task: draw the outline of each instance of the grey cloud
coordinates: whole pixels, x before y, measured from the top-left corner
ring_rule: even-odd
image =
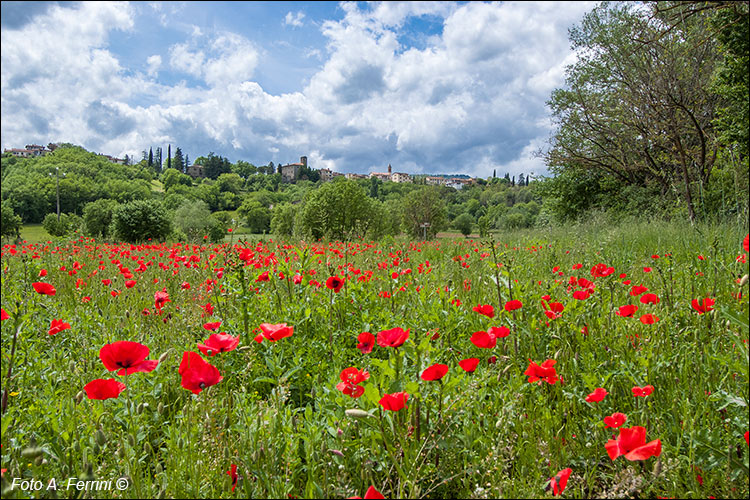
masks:
[[[77,8],[78,2],[62,2],[52,1],[48,2],[42,1],[37,2],[23,1],[2,1],[0,4],[0,26],[4,29],[19,29],[31,22],[37,16],[46,14],[50,7],[58,5]]]
[[[129,117],[123,116],[117,109],[99,101],[95,101],[87,106],[85,113],[87,125],[96,133],[100,136],[106,137],[110,139],[123,135],[133,130],[136,126],[135,120]]]
[[[335,93],[344,104],[351,104],[362,101],[381,91],[385,88],[384,71],[382,67],[373,66],[368,64],[359,67],[346,76],[346,81],[341,85],[336,88]]]

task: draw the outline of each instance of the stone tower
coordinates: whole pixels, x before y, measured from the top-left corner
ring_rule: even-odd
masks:
[[[388,166],[388,174],[390,175],[392,172],[392,168],[390,164]]]

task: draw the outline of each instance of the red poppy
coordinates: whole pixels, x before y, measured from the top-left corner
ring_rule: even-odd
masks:
[[[513,300],[506,302],[504,306],[504,309],[509,312],[522,308],[522,302],[518,300]]]
[[[638,309],[638,306],[627,304],[629,305],[620,306],[615,314],[622,317],[633,317],[635,313]]]
[[[653,393],[654,387],[651,385],[647,385],[643,387],[634,386],[632,389],[632,392],[634,396],[639,397],[644,397],[648,396]]]
[[[0,308],[0,321],[3,321],[10,318],[10,317],[8,314],[4,309]]]
[[[270,280],[268,271],[263,271],[265,272],[261,273],[255,281],[258,282],[266,282]]]
[[[125,384],[114,379],[96,379],[83,386],[88,398],[89,399],[100,400],[104,400],[112,398],[118,398],[119,394],[126,388]]]
[[[208,322],[203,325],[203,328],[207,330],[216,332],[218,331],[220,327],[222,322],[220,321],[218,322]]]
[[[631,296],[637,296],[649,290],[646,286],[636,285],[631,288],[630,292],[629,292]]]
[[[715,299],[709,298],[708,297],[701,300],[693,299],[691,303],[693,309],[699,313],[697,314],[703,314],[712,310],[715,303]]]
[[[340,375],[341,382],[337,384],[336,388],[352,398],[359,398],[364,392],[364,387],[357,385],[369,379],[370,375],[367,371],[358,369],[354,367],[350,367],[343,370]]]
[[[377,335],[377,344],[382,347],[390,347],[399,348],[409,337],[409,333],[410,329],[404,330],[401,328],[397,327],[389,330],[380,331]]]
[[[191,351],[184,353],[178,372],[182,377],[181,386],[195,394],[199,394],[205,388],[215,385],[220,382],[223,378],[217,368],[203,360],[199,354]]]
[[[150,351],[148,347],[140,343],[128,341],[117,341],[113,343],[104,345],[100,350],[99,356],[106,368],[110,371],[118,370],[117,375],[128,375],[138,372],[150,372],[154,370],[158,364],[158,360],[145,360]]]
[[[548,359],[540,365],[537,364],[531,360],[527,369],[523,374],[529,376],[529,383],[533,383],[539,381],[540,385],[542,380],[543,380],[550,384],[554,385],[559,378],[553,365],[556,363],[556,360]]]
[[[497,343],[497,340],[495,335],[489,332],[482,331],[478,331],[473,334],[470,340],[474,345],[480,348],[490,349],[495,347]]]
[[[103,284],[106,286],[109,286],[111,283],[111,279],[102,279],[101,282]]]
[[[91,297],[89,296],[85,296],[81,299],[83,303],[87,303],[91,301]]]
[[[486,316],[490,318],[494,318],[495,314],[494,312],[494,308],[492,305],[486,304],[488,305],[479,305],[474,307],[473,310],[474,311],[478,313]]]
[[[750,252],[750,234],[748,234],[744,239],[742,245],[745,252]]]
[[[659,321],[659,319],[656,315],[650,314],[644,314],[640,319],[641,322],[648,325],[653,324]]]
[[[344,284],[344,280],[343,280],[338,276],[332,276],[327,279],[326,283],[326,287],[331,290],[335,293],[339,293]]]
[[[585,300],[589,298],[591,294],[589,291],[583,290],[576,290],[573,294],[573,298],[577,300]]]
[[[131,288],[136,285],[136,280],[126,280],[124,283],[126,288]]]
[[[38,277],[43,277],[47,276],[48,273],[46,269],[41,269],[38,274]]]
[[[619,436],[617,440],[610,440],[604,445],[612,461],[623,454],[627,460],[633,461],[640,460],[645,460],[653,456],[659,457],[661,453],[661,442],[659,439],[646,443],[646,429],[640,426],[636,426],[631,428],[619,428]]]
[[[553,496],[556,496],[562,494],[567,484],[569,477],[572,472],[572,468],[567,468],[562,470],[554,477],[550,479],[550,486],[553,492]]]
[[[381,398],[379,402],[383,409],[391,411],[398,411],[402,409],[407,406],[406,403],[408,399],[409,395],[405,392],[397,392],[390,394],[386,394]]]
[[[32,285],[35,291],[39,294],[53,296],[56,294],[56,289],[51,284],[43,282],[33,282]]]
[[[604,417],[603,421],[605,425],[605,428],[617,428],[621,426],[626,422],[627,418],[625,414],[619,412],[615,412],[610,416]]]
[[[358,340],[357,348],[364,354],[372,352],[375,342],[375,336],[369,332],[363,332],[358,335],[357,341]]]
[[[745,440],[747,445],[750,446],[750,431],[746,431],[746,432],[744,435]],[[745,241],[747,242],[747,237]]]
[[[650,267],[643,267],[643,272],[648,273],[650,273],[652,270],[652,268]]]
[[[422,372],[421,378],[426,381],[430,381],[441,380],[445,375],[449,369],[448,365],[442,364],[433,364]]]
[[[365,499],[382,499],[386,498],[373,486],[370,486],[366,492],[364,498]],[[356,496],[352,496],[354,497],[349,497],[347,498],[354,499],[362,499],[362,497]]]
[[[171,302],[169,295],[166,291],[166,287],[161,291],[155,292],[154,296],[155,308],[160,311],[166,302]]]
[[[608,393],[605,389],[601,388],[596,388],[592,393],[587,396],[585,400],[590,403],[595,402],[601,402],[605,398]]]
[[[272,324],[264,323],[260,325],[261,333],[253,339],[260,344],[264,338],[271,342],[275,342],[281,339],[292,335],[294,327],[289,326],[285,323],[277,324]]]
[[[295,274],[292,279],[292,280],[294,284],[298,284],[302,283],[303,277],[299,274]]]
[[[210,316],[213,315],[214,308],[212,304],[210,302],[205,305],[206,306],[200,306],[204,309],[205,313],[201,315],[203,316],[206,315]]]
[[[238,480],[237,469],[237,465],[235,464],[231,464],[230,468],[231,469],[225,472],[231,477],[232,481],[232,491],[234,492]]]
[[[190,283],[186,281],[183,281],[181,285],[181,289],[185,290],[189,290],[191,287]]]
[[[563,304],[558,302],[552,302],[548,304],[546,301],[543,301],[542,304],[545,310],[545,315],[550,319],[556,319],[560,317],[562,312],[563,312],[564,308]]]
[[[58,333],[61,331],[72,328],[70,324],[60,319],[53,319],[51,322],[50,328],[48,332],[49,335],[53,335]]]
[[[615,272],[613,267],[609,267],[602,263],[600,263],[594,266],[593,266],[590,272],[591,276],[596,277],[594,278],[601,277],[605,277]]]
[[[658,304],[660,301],[659,297],[656,294],[650,293],[643,295],[640,298],[640,302],[644,304]]]
[[[240,340],[239,336],[235,337],[225,333],[216,333],[210,335],[204,344],[197,344],[198,349],[206,356],[213,356],[219,353],[231,351],[237,348]]]
[[[468,358],[463,360],[459,361],[459,366],[465,371],[470,373],[476,370],[479,363],[479,358]]]

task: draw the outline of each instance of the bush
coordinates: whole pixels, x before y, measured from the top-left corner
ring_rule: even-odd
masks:
[[[271,232],[277,236],[291,236],[294,234],[295,224],[295,216],[297,209],[295,206],[289,203],[283,203],[276,206],[272,211],[271,228]]]
[[[98,236],[105,237],[108,235],[108,230],[112,220],[113,214],[119,205],[117,201],[110,199],[99,199],[84,206],[83,215],[83,225],[85,234],[98,237]]]
[[[472,216],[468,213],[463,213],[456,218],[453,222],[454,228],[460,231],[464,236],[468,236],[471,232],[474,220]]]
[[[42,222],[43,229],[52,236],[59,237],[63,236],[68,233],[68,227],[65,220],[62,216],[58,219],[58,215],[54,213],[50,213],[45,216]]]
[[[258,202],[251,199],[246,199],[238,209],[238,214],[243,218],[245,223],[252,233],[265,233],[270,230],[271,218],[271,213],[269,209]]]
[[[11,205],[7,202],[2,202],[2,212],[0,224],[2,237],[11,236],[20,237],[20,230],[22,226],[22,222],[21,217],[15,214]]]
[[[218,222],[211,214],[206,204],[202,201],[187,201],[180,206],[175,212],[174,221],[176,228],[185,235],[188,241],[201,241],[205,235],[210,235],[212,228],[219,226]],[[221,232],[223,237],[223,230]]]
[[[120,206],[116,209],[113,215],[112,225],[114,229],[114,236],[127,242],[140,242],[148,239],[163,240],[170,234],[172,224],[168,213],[158,201],[152,200],[136,200]]]

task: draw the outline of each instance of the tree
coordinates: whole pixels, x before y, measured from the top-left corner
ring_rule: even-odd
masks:
[[[217,184],[219,188],[220,192],[230,192],[235,194],[239,194],[243,185],[243,179],[238,174],[234,173],[224,173],[219,175],[217,179]]]
[[[171,144],[168,145],[167,165],[167,169],[171,168],[172,167],[171,160]]]
[[[268,207],[263,205],[257,201],[247,198],[237,210],[238,214],[244,219],[246,225],[252,233],[265,233],[269,231],[271,227],[271,213]]]
[[[182,153],[181,148],[177,147],[174,155],[174,159],[172,163],[172,167],[179,172],[185,173],[185,164]]]
[[[183,173],[187,173],[187,168],[190,166],[189,157],[186,153],[185,155],[184,166]]]
[[[148,167],[150,168],[154,168],[154,160],[153,149],[154,148],[150,147],[148,155]]]
[[[3,237],[8,236],[14,236],[18,239],[20,236],[20,230],[22,226],[22,222],[21,217],[15,214],[12,207],[8,201],[2,201],[2,213],[0,223],[0,231]]]
[[[128,242],[141,242],[149,239],[158,240],[163,240],[170,234],[172,225],[169,215],[162,205],[157,200],[136,200],[120,206],[114,211],[112,223],[115,237]]]
[[[258,168],[253,164],[243,160],[238,160],[231,168],[232,172],[235,173],[244,179],[246,179],[258,172]]]
[[[85,234],[96,237],[107,237],[113,214],[119,205],[118,201],[111,199],[103,198],[86,204],[83,211],[83,226]]]
[[[214,154],[213,152],[210,152],[203,165],[204,167],[204,172],[207,178],[212,179],[217,179],[222,173],[231,173],[231,164],[228,159]]]
[[[161,175],[161,181],[164,187],[165,191],[169,191],[172,186],[178,185],[192,186],[192,178],[189,176],[173,168],[167,168]]]
[[[406,196],[403,201],[403,226],[406,232],[416,238],[422,238],[426,234],[427,238],[431,238],[447,226],[446,210],[441,189],[437,186],[428,186],[417,190],[413,191]],[[430,224],[426,228],[421,225]]]
[[[277,236],[291,236],[294,234],[295,224],[295,220],[299,208],[289,203],[282,203],[273,208],[270,228],[272,233]]]
[[[468,213],[462,213],[453,221],[453,225],[455,229],[459,230],[465,237],[471,234],[472,228],[474,222],[474,218]]]
[[[203,202],[199,200],[197,201],[186,201],[175,210],[174,221],[176,228],[184,234],[188,241],[195,242],[203,240],[203,237],[211,234],[214,227],[220,224],[211,214],[207,205]]]
[[[317,239],[324,237],[335,239],[344,239],[352,237],[361,237],[377,228],[382,211],[376,201],[368,197],[363,189],[354,181],[340,179],[323,185],[318,189],[310,194],[307,202],[302,210],[300,222],[300,231]]]

